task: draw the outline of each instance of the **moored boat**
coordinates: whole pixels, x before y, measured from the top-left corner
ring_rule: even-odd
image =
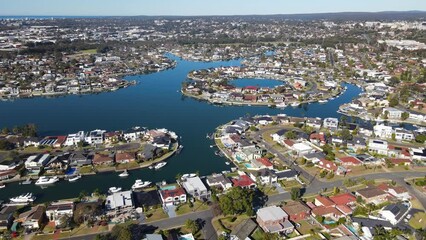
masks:
[[[108,191],[108,193],[111,193],[109,194],[119,192],[123,189],[120,187],[110,187]]]
[[[161,162],[157,163],[154,167],[155,170],[158,170],[163,167],[168,163],[166,162]]]
[[[5,184],[1,183],[0,185],[0,189],[5,188],[7,186]]]
[[[129,175],[128,171],[126,170],[124,171],[117,176],[121,177],[128,177]]]
[[[69,182],[74,182],[80,179],[81,177],[81,175],[79,174],[74,176],[73,176],[68,179]]]
[[[151,182],[149,181],[142,181],[141,179],[137,179],[133,185],[132,186],[132,190],[138,190],[144,188],[145,188],[151,185]]]
[[[48,185],[53,184],[59,181],[59,178],[57,176],[51,177],[41,176],[43,177],[41,177],[37,180],[35,184],[40,186],[44,185]]]
[[[32,193],[28,193],[12,198],[9,199],[12,204],[16,204],[18,205],[20,204],[25,205],[31,203],[35,201],[35,195],[34,197]]]

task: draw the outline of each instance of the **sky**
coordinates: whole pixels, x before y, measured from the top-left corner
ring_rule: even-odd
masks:
[[[178,15],[182,16],[205,15],[215,15],[282,14],[307,13],[350,12],[360,12],[395,11],[420,10],[426,11],[426,0],[313,0],[208,0],[210,1],[202,0],[0,0],[0,16],[127,16],[148,15],[152,16],[163,15]]]

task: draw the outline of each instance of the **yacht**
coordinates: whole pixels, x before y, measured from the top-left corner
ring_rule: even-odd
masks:
[[[178,154],[182,151],[183,147],[183,145],[179,145],[179,146],[176,151],[176,154]]]
[[[74,182],[80,179],[81,177],[80,173],[79,175],[77,175],[73,176],[68,179],[69,182]]]
[[[278,104],[275,106],[278,108],[284,108],[288,106],[283,102]]]
[[[137,179],[133,185],[132,186],[132,190],[136,190],[147,187],[152,184],[150,183],[152,182],[146,181],[142,181],[141,179]]]
[[[161,162],[157,163],[154,167],[155,170],[158,170],[163,167],[168,163],[165,162]]]
[[[1,183],[0,185],[0,189],[5,188],[7,186],[5,184]]]
[[[129,175],[128,171],[126,169],[125,171],[119,174],[118,176],[121,177],[128,177]]]
[[[20,184],[25,185],[31,184],[32,182],[32,181],[29,177],[28,179],[20,183]]]
[[[329,101],[327,100],[320,100],[317,102],[321,103],[325,103]]]
[[[110,187],[108,191],[110,194],[119,192],[123,189],[120,187]]]
[[[290,105],[293,107],[296,107],[300,105],[300,103],[298,102],[294,102]]]
[[[45,176],[40,177],[38,180],[37,180],[35,184],[38,185],[49,185],[55,183],[59,181],[59,178],[57,176],[51,177],[50,178]]]
[[[183,174],[181,178],[182,182],[183,181],[188,178],[196,177],[198,175],[194,173],[190,173],[188,174]]]
[[[230,162],[225,162],[226,165],[230,165]]]
[[[10,198],[10,202],[13,204],[24,204],[33,203],[31,202],[35,201],[35,195],[34,197],[32,193],[26,193],[28,194],[23,194],[19,196],[12,198]]]

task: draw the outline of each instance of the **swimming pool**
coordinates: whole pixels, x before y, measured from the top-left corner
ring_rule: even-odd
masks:
[[[244,166],[247,168],[252,168],[254,167],[250,164],[249,163],[245,163]]]
[[[168,186],[165,186],[161,187],[161,190],[175,190],[176,188],[176,186],[172,185]]]
[[[76,168],[69,168],[65,173],[65,175],[72,175],[76,172]]]

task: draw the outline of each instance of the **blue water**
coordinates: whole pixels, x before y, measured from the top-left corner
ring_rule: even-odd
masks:
[[[250,86],[263,87],[267,87],[271,88],[285,84],[285,82],[276,80],[266,79],[257,79],[241,78],[243,79],[238,79],[230,81],[230,85],[231,84],[237,87],[245,87]]]
[[[253,168],[253,166],[251,164],[247,163],[243,164],[248,168]]]
[[[62,134],[72,133],[81,130],[103,129],[110,130],[127,129],[133,126],[145,126],[149,128],[166,128],[174,131],[182,137],[181,142],[186,149],[179,154],[169,159],[167,166],[160,171],[145,169],[129,171],[130,176],[125,179],[118,177],[118,173],[105,173],[84,177],[78,180],[78,184],[70,184],[65,181],[58,182],[54,186],[44,189],[31,185],[8,184],[5,188],[0,190],[0,199],[6,199],[27,192],[34,192],[40,201],[49,201],[65,198],[76,197],[83,190],[91,192],[98,188],[103,192],[112,186],[122,187],[128,190],[136,179],[154,182],[166,181],[173,182],[177,174],[191,173],[198,171],[201,175],[205,175],[231,169],[225,163],[226,159],[215,155],[213,149],[209,147],[214,142],[206,138],[206,134],[214,131],[216,127],[247,114],[253,115],[260,114],[266,114],[275,115],[279,113],[303,117],[341,117],[337,112],[339,105],[349,102],[362,91],[357,87],[349,84],[347,90],[342,96],[325,104],[314,103],[295,108],[289,106],[283,110],[264,107],[257,107],[217,106],[182,96],[179,90],[189,71],[196,69],[224,66],[240,66],[240,60],[202,63],[180,60],[172,56],[178,63],[176,68],[154,74],[126,77],[126,79],[139,81],[140,84],[113,92],[80,96],[68,96],[50,99],[45,98],[19,99],[14,101],[0,102],[0,127],[11,127],[28,123],[35,123],[39,128],[41,135]]]

